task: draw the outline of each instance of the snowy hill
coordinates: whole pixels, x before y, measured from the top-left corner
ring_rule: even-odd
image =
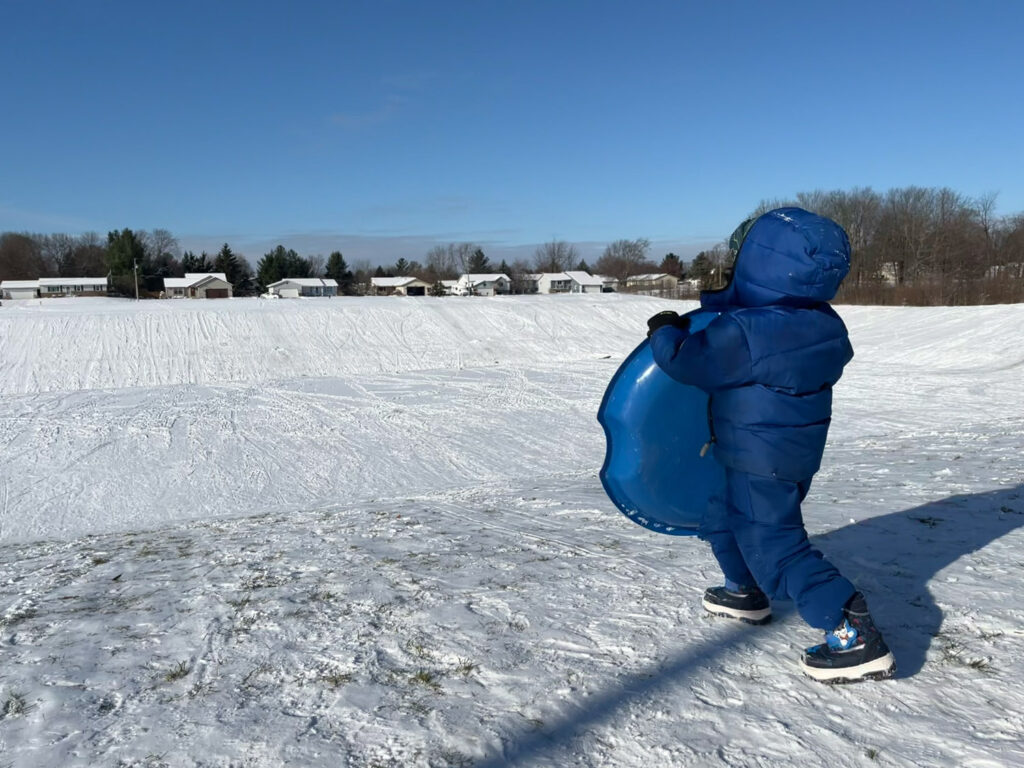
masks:
[[[1020,552],[1024,546],[1024,407],[1022,400],[1024,306],[923,309],[836,307],[849,325],[857,355],[838,387],[829,449],[806,506],[808,526],[819,545],[866,591],[901,666],[898,680],[846,688],[828,688],[798,676],[795,653],[818,638],[783,604],[768,628],[738,627],[702,616],[699,593],[718,576],[700,542],[659,536],[632,525],[606,501],[596,477],[604,440],[594,417],[605,383],[663,302],[619,295],[500,299],[391,299],[134,303],[80,299],[0,309],[0,765],[623,766],[730,765],[1024,765],[1024,718]]]

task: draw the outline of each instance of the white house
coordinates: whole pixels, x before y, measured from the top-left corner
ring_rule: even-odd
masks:
[[[282,298],[313,297],[333,297],[337,295],[338,285],[336,280],[332,278],[287,278],[266,286],[269,292]]]
[[[604,282],[600,277],[595,277],[584,271],[568,271],[564,274],[571,280],[570,292],[575,293],[602,293]]]
[[[511,282],[508,276],[498,272],[498,274],[462,274],[453,292],[454,295],[468,295],[491,296],[511,293]]]
[[[620,282],[617,278],[611,276],[601,275],[594,275],[594,277],[602,281],[602,292],[614,292],[618,290]]]
[[[39,294],[41,298],[69,296],[107,296],[107,277],[62,277],[60,278],[39,278]]]
[[[426,296],[431,287],[429,283],[412,276],[404,276],[400,277],[371,277],[372,292],[376,295]]]
[[[12,300],[17,299],[48,298],[75,296],[107,296],[107,277],[92,278],[88,277],[61,277],[59,278],[42,278],[35,280],[7,280],[0,282],[0,298]]]
[[[169,298],[231,298],[233,294],[232,284],[228,282],[224,273],[186,273],[185,278],[164,278],[164,297]]]
[[[561,272],[555,273],[541,273],[531,276],[536,279],[537,292],[542,294],[563,293],[571,292],[572,282],[567,273]]]
[[[626,283],[627,288],[640,291],[654,291],[671,290],[676,288],[679,281],[675,276],[665,273],[650,273],[646,274],[636,275],[627,278]]]
[[[604,286],[603,278],[593,276],[584,271],[568,271],[555,273],[542,273],[532,276],[536,280],[537,292],[550,294],[555,293],[602,293]]]
[[[459,285],[459,281],[457,280],[444,279],[440,281],[444,295],[448,296],[455,295]]]
[[[20,300],[37,298],[39,294],[39,280],[5,280],[0,282],[0,299],[9,300]]]

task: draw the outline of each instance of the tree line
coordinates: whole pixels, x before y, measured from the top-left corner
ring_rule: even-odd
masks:
[[[364,293],[372,276],[415,276],[434,285],[462,274],[503,273],[511,279],[513,293],[530,291],[529,275],[541,272],[585,271],[617,278],[622,283],[633,275],[659,272],[690,279],[704,289],[722,286],[729,277],[734,256],[724,241],[697,254],[688,264],[673,252],[654,260],[649,239],[620,239],[608,244],[591,269],[573,244],[558,239],[538,246],[530,258],[492,263],[480,245],[468,242],[432,246],[420,261],[401,258],[391,265],[372,267],[367,259],[350,265],[339,250],[324,256],[303,256],[280,244],[260,258],[254,268],[226,242],[216,254],[182,251],[175,236],[165,229],[137,230],[125,229],[110,231],[104,239],[94,232],[81,235],[0,233],[0,279],[108,276],[112,292],[133,296],[136,275],[143,295],[159,295],[165,277],[181,277],[187,272],[222,272],[233,285],[235,296],[253,295],[284,278],[327,277],[337,280],[340,294]],[[911,187],[878,192],[868,188],[800,193],[791,199],[762,200],[751,216],[785,205],[796,205],[836,220],[850,234],[853,267],[836,300],[857,303],[962,304],[1024,301],[1024,213],[996,217],[994,195],[973,199],[947,188]]]

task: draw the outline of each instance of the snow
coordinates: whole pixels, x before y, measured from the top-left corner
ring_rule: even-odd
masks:
[[[53,300],[0,306],[0,747],[2,766],[615,766],[1024,765],[1024,608],[1018,600],[1024,539],[1024,406],[1022,400],[1024,306],[914,309],[840,306],[857,354],[837,388],[831,442],[804,509],[816,543],[865,591],[901,667],[894,681],[827,687],[799,675],[796,653],[819,638],[782,602],[766,628],[704,617],[699,594],[720,577],[702,542],[656,535],[631,523],[605,499],[597,478],[604,442],[595,415],[605,383],[664,302],[642,297],[583,295],[549,297],[180,301]]]

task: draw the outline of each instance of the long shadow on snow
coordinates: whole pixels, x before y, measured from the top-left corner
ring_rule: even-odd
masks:
[[[922,669],[932,638],[938,633],[944,616],[928,590],[928,583],[940,570],[1024,525],[1024,485],[1015,488],[970,495],[959,495],[892,514],[866,519],[812,538],[814,543],[867,593],[872,612],[892,648],[899,668],[898,678],[911,677]],[[691,673],[709,663],[753,629],[739,623],[715,638],[634,674],[612,689],[588,698],[572,716],[504,744],[502,754],[477,763],[477,768],[496,768],[518,764],[565,745],[590,728],[609,719],[628,706],[639,704],[645,697],[679,684]],[[792,606],[783,603],[776,612],[779,617],[792,612]]]

